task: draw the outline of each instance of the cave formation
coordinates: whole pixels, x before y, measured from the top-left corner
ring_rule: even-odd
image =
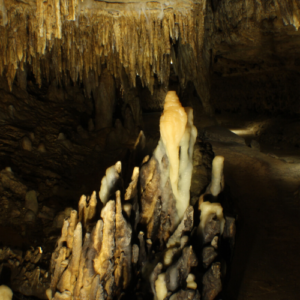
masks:
[[[152,292],[150,299],[235,299],[300,299],[297,279],[300,275],[298,253],[300,233],[299,218],[300,77],[298,69],[300,65],[300,3],[296,0],[240,0],[154,1],[0,0],[0,283],[13,289],[14,297],[28,299],[45,298],[45,290],[57,299],[71,299],[63,278],[69,277],[77,299],[143,297],[146,290]],[[89,274],[89,291],[94,289],[95,293],[87,295],[76,290],[81,268],[90,269],[94,258],[98,276]],[[179,96],[180,104],[176,114],[163,112],[168,90]],[[105,253],[100,251],[96,232],[112,246]],[[37,283],[31,294],[25,280]],[[162,260],[154,259],[152,252],[166,254]],[[103,230],[103,223],[109,224],[113,218],[117,224]],[[148,287],[141,278],[145,271],[149,276]],[[206,236],[205,222],[215,230]],[[83,252],[85,248],[86,254],[73,259],[77,250]],[[129,249],[123,237],[131,236]],[[130,263],[123,258],[132,255]],[[113,283],[107,273],[113,273]],[[177,280],[170,279],[176,272]],[[237,231],[234,239],[235,220]],[[162,180],[166,185],[158,187]]]

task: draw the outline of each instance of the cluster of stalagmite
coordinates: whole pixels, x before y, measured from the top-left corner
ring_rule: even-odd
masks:
[[[45,299],[65,300],[102,299],[154,299],[159,300],[168,299],[172,300],[195,299],[213,300],[222,291],[221,266],[231,260],[225,257],[221,260],[223,254],[219,249],[225,249],[225,254],[232,253],[235,231],[235,220],[224,213],[218,197],[224,188],[223,171],[223,158],[217,156],[213,162],[211,183],[195,205],[190,204],[190,189],[192,177],[193,154],[197,131],[193,124],[192,109],[182,107],[175,92],[169,92],[165,102],[165,108],[160,122],[161,138],[157,147],[152,156],[145,157],[140,167],[134,167],[131,180],[126,190],[122,176],[121,161],[107,169],[99,190],[100,202],[95,191],[89,196],[82,195],[78,204],[78,210],[72,210],[62,225],[61,235],[51,256],[49,272],[40,269],[38,265],[42,255],[42,248],[27,252],[25,257],[8,249],[0,251],[0,268],[7,260],[12,270],[12,285],[14,290],[26,295],[33,295]]]
[[[81,1],[71,0],[58,1],[54,0],[31,2],[18,2],[2,0],[0,4],[0,13],[2,17],[0,29],[0,74],[5,74],[11,89],[16,74],[22,73],[26,64],[30,64],[37,82],[41,87],[42,78],[55,79],[60,82],[70,77],[75,84],[78,80],[88,85],[98,86],[98,79],[105,64],[113,76],[123,81],[125,73],[128,78],[131,86],[135,86],[136,76],[140,76],[142,84],[153,90],[154,74],[158,77],[160,83],[167,85],[169,77],[171,59],[178,69],[183,67],[176,64],[176,55],[172,45],[176,43],[191,45],[191,57],[197,58],[196,51],[201,52],[203,31],[203,8],[205,1],[195,4],[187,2],[171,6],[154,2],[140,3],[107,3],[88,0]]]
[[[160,120],[160,126],[161,138],[152,158],[142,166],[141,173],[141,191],[142,203],[151,203],[142,207],[141,223],[151,227],[147,231],[147,238],[157,238],[156,226],[160,226],[160,238],[165,241],[181,220],[183,215],[190,203],[190,190],[193,165],[193,158],[194,146],[197,135],[197,130],[193,123],[193,110],[190,108],[183,108],[175,92],[171,91],[166,96],[163,113]],[[161,207],[159,211],[157,207]]]
[[[218,249],[224,238],[230,239],[232,245],[234,238],[234,220],[223,216],[222,204],[199,200],[201,214],[199,228],[195,230],[197,225],[194,219],[199,213],[189,204],[189,198],[179,205],[180,195],[185,195],[185,188],[181,182],[182,178],[189,189],[191,181],[191,174],[187,173],[192,156],[195,139],[196,129],[193,130],[192,114],[189,109],[183,109],[175,92],[169,92],[166,101],[164,113],[161,118],[161,139],[152,157],[145,158],[140,169],[134,168],[130,184],[124,191],[121,175],[121,162],[109,168],[102,180],[99,194],[102,202],[101,217],[97,222],[96,211],[96,192],[90,197],[81,196],[78,211],[72,211],[70,218],[65,220],[61,235],[51,259],[50,272],[52,274],[50,287],[47,292],[49,298],[60,299],[118,299],[125,297],[155,299],[200,299],[201,292],[204,299],[214,299],[222,290],[220,261],[214,261],[219,254]],[[206,190],[205,195],[212,195],[211,201],[216,202],[218,195],[223,189],[223,159],[215,158],[211,184]],[[178,124],[168,123],[166,119],[175,119],[167,115],[180,113],[185,116]],[[174,143],[174,135],[178,134],[174,149],[168,149],[168,143]],[[200,282],[203,286],[202,291],[197,288]],[[199,277],[199,269],[204,275]],[[203,266],[199,265],[199,261],[203,261]],[[192,270],[196,271],[197,275],[193,274]]]

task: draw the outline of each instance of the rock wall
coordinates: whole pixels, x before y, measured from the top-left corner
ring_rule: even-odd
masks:
[[[290,0],[282,1],[277,0],[261,1],[248,0],[244,1],[237,1],[227,0],[225,1],[216,1],[214,16],[214,34],[211,39],[212,55],[212,87],[211,94],[213,106],[220,111],[224,110],[236,112],[241,111],[251,111],[273,113],[287,113],[292,114],[299,113],[299,107],[297,99],[299,95],[299,76],[297,70],[300,59],[300,54],[298,50],[300,45],[300,36],[298,31],[300,16],[300,2]]]
[[[212,89],[211,98],[212,103],[215,108],[220,111],[237,112],[243,113],[250,112],[273,114],[298,115],[300,114],[300,105],[299,101],[300,95],[300,77],[298,73],[293,71],[283,71],[271,72],[263,72],[265,73],[223,77],[215,75],[212,80],[213,83],[216,88]]]

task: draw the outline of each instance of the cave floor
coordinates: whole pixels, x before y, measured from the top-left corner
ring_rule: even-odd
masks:
[[[231,195],[234,199],[238,210],[236,245],[232,266],[231,276],[227,290],[227,299],[274,299],[300,299],[299,285],[300,263],[298,256],[300,243],[300,195],[298,194],[300,181],[300,164],[296,163],[291,164],[264,154],[242,145],[222,143],[211,141],[215,154],[225,156],[225,162],[224,171],[226,184],[230,187]]]
[[[226,291],[226,299],[250,300],[281,299],[300,299],[299,279],[300,275],[299,247],[300,243],[300,150],[284,141],[280,142],[281,136],[268,132],[260,141],[261,152],[248,147],[252,138],[258,138],[258,135],[263,133],[261,124],[270,124],[270,119],[262,118],[250,121],[252,116],[238,118],[224,115],[217,121],[224,126],[245,138],[246,144],[230,143],[211,141],[215,155],[221,155],[225,157],[224,173],[226,184],[230,187],[231,195],[235,201],[238,210],[236,244],[235,253],[233,258],[231,275]],[[278,144],[269,143],[277,139]]]

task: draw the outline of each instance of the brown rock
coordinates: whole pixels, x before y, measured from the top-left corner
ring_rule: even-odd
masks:
[[[203,266],[206,268],[214,261],[218,254],[215,250],[215,248],[211,246],[209,246],[204,248],[203,247],[202,254],[203,262]]]
[[[198,261],[191,245],[190,247],[185,247],[183,250],[182,255],[178,260],[178,261],[168,268],[166,272],[166,279],[167,287],[169,291],[175,291],[178,287],[182,286],[186,283],[186,279],[191,270],[191,268],[196,266],[198,265]]]
[[[26,208],[34,212],[34,214],[37,214],[38,210],[37,194],[36,191],[32,190],[26,193],[25,200],[25,208]]]
[[[211,242],[215,235],[219,234],[220,232],[220,221],[216,218],[216,214],[210,214],[208,218],[204,229],[203,236],[203,242],[204,244],[210,242]]]
[[[202,299],[205,300],[212,300],[221,292],[222,288],[222,283],[220,277],[221,277],[221,273],[220,268],[221,270],[221,265],[219,262],[215,262],[217,263],[212,264],[211,268],[205,273],[202,281],[203,285]]]
[[[27,151],[31,151],[32,149],[32,144],[31,140],[27,137],[24,137],[21,142],[22,149]]]

